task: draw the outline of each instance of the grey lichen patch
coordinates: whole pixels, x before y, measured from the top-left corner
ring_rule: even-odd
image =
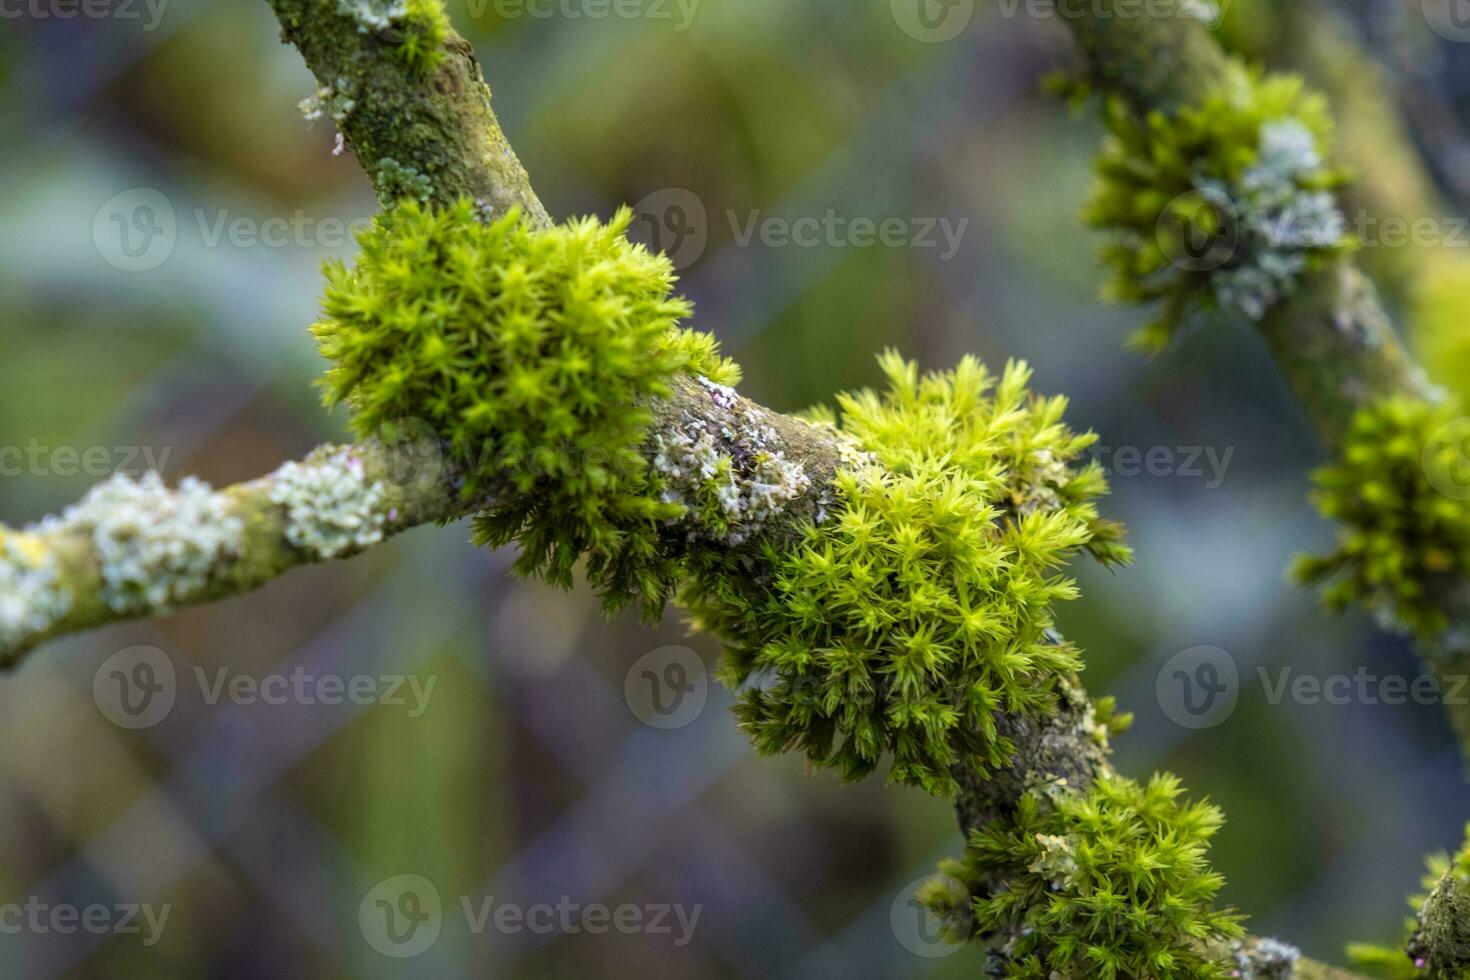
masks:
[[[356,105],[350,81],[344,78],[332,84],[320,87],[314,95],[302,100],[298,106],[306,122],[315,122],[325,117],[331,119],[339,126],[343,125]]]
[[[287,463],[275,475],[269,493],[272,502],[285,508],[287,513],[286,538],[293,546],[318,559],[331,559],[359,551],[384,539],[386,527],[393,518],[393,505],[382,483],[367,479],[363,462],[350,447],[337,447],[327,452],[315,454],[302,463]]]
[[[337,5],[338,12],[354,22],[360,32],[381,35],[393,29],[407,18],[409,12],[406,0],[338,0]]]
[[[779,448],[781,439],[763,410],[743,401],[733,390],[701,378],[700,383],[710,395],[712,410],[700,416],[687,412],[651,436],[655,451],[652,465],[663,481],[663,501],[686,507],[686,513],[672,523],[686,529],[689,539],[737,546],[753,538],[809,490],[813,484],[802,463],[788,459]]]
[[[1222,203],[1234,214],[1241,239],[1235,251],[1246,260],[1215,272],[1210,285],[1221,308],[1239,313],[1253,321],[1260,321],[1271,307],[1295,293],[1309,266],[1310,253],[1339,248],[1347,242],[1347,222],[1330,192],[1302,188],[1324,165],[1315,135],[1299,120],[1285,119],[1267,123],[1261,128],[1257,161],[1234,186],[1203,179],[1197,185],[1206,198]]]
[[[0,531],[0,650],[9,650],[48,630],[68,613],[72,606],[72,596],[63,583],[56,558],[38,538],[28,534]]]
[[[148,472],[139,481],[121,473],[94,487],[80,502],[55,517],[48,517],[32,529],[40,535],[84,533],[90,537],[102,577],[101,598],[110,609],[121,614],[146,614],[163,612],[206,591],[213,570],[224,560],[239,553],[244,527],[227,498],[196,478],[186,477],[176,490],[169,490],[156,472]]]
[[[1230,956],[1235,968],[1235,975],[1243,980],[1292,980],[1301,954],[1296,947],[1272,938],[1251,938],[1244,940],[1237,940],[1231,943]]]

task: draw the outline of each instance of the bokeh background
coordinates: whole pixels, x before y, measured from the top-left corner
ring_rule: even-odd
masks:
[[[610,213],[621,202],[642,202],[641,234],[676,252],[698,317],[745,366],[749,395],[790,410],[878,380],[873,354],[891,344],[933,369],[973,352],[992,365],[1027,358],[1040,390],[1071,395],[1071,423],[1100,432],[1115,490],[1105,510],[1129,524],[1138,564],[1114,575],[1078,562],[1085,597],[1061,610],[1063,629],[1087,651],[1089,689],[1117,695],[1139,722],[1116,746],[1126,772],[1171,768],[1229,814],[1213,855],[1256,932],[1280,934],[1331,960],[1349,939],[1395,940],[1425,852],[1456,845],[1470,802],[1451,735],[1436,705],[1270,703],[1257,670],[1418,676],[1412,652],[1359,615],[1333,620],[1284,578],[1291,556],[1331,540],[1304,497],[1320,452],[1254,336],[1239,324],[1209,324],[1154,361],[1122,351],[1137,316],[1099,303],[1095,241],[1077,221],[1100,128],[1040,94],[1041,77],[1072,62],[1064,28],[1026,3],[931,4],[931,15],[966,14],[927,31],[905,0],[644,0],[622,17],[597,0],[449,0],[450,16],[477,47],[502,121],[553,214]],[[712,666],[719,652],[710,639],[604,617],[586,590],[563,595],[507,576],[511,556],[471,548],[464,527],[418,529],[351,561],[297,571],[248,598],[53,643],[0,682],[0,901],[74,907],[142,902],[169,915],[159,936],[24,929],[0,933],[0,977],[974,977],[978,953],[941,954],[904,900],[913,882],[962,846],[947,806],[914,792],[809,775],[798,758],[756,759],[728,715],[730,695],[711,682],[705,709],[674,730],[645,725],[624,696],[631,668],[650,652],[681,645]],[[322,259],[353,252],[341,229],[376,209],[352,155],[334,156],[331,120],[307,124],[296,107],[316,86],[261,1],[153,0],[80,9],[60,0],[0,5],[0,446],[16,448],[0,481],[0,521],[22,523],[62,508],[113,469],[159,464],[171,482],[192,473],[218,485],[255,477],[346,430],[319,407],[312,383],[322,366],[310,339]],[[1415,115],[1418,146],[1455,201],[1470,48],[1433,31],[1417,0],[1337,5]],[[693,935],[471,930],[459,898],[527,906],[538,902],[699,908]],[[433,689],[426,706],[209,703],[204,677],[409,675]],[[438,941],[411,961],[382,956],[359,925],[359,908],[377,883],[404,874],[429,880],[446,908]],[[1171,722],[1155,691],[1161,665],[1202,644],[1227,650],[1242,678],[1234,714],[1204,731]],[[163,651],[177,670],[177,696],[167,716],[142,730],[119,727],[100,709],[93,682],[109,656],[141,644]],[[176,222],[165,259],[121,253],[114,218],[145,189],[161,193]],[[901,242],[864,247],[841,234],[782,244],[781,223],[827,216],[899,220]],[[1268,61],[1290,63],[1269,3],[1235,0],[1222,34]],[[958,247],[925,244],[930,219],[960,232]],[[1127,450],[1156,451],[1154,471],[1130,465]]]

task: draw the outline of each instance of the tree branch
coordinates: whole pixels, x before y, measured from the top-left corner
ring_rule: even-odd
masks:
[[[1298,292],[1274,305],[1259,326],[1284,376],[1328,450],[1338,448],[1356,411],[1387,398],[1401,395],[1438,403],[1443,397],[1403,347],[1372,286],[1350,256],[1340,256],[1311,274]],[[1099,89],[1122,97],[1140,118],[1155,112],[1169,118],[1183,108],[1199,104],[1230,82],[1230,60],[1200,21],[1188,15],[1172,0],[1165,11],[1155,4],[1145,14],[1130,0],[1057,0],[1062,9],[1071,8],[1065,19],[1087,60],[1089,78]]]
[[[168,492],[155,480],[115,482],[64,514],[18,532],[0,530],[0,579],[27,583],[18,595],[40,597],[36,603],[0,605],[1,651],[10,661],[43,639],[113,621],[244,592],[302,563],[348,556],[415,524],[446,521],[483,508],[490,500],[463,501],[457,476],[435,443],[397,437],[342,447],[326,447],[259,480],[215,492],[193,482]],[[442,45],[444,57],[424,76],[393,56],[394,40],[365,30],[332,0],[271,0],[289,40],[298,45],[324,88],[347,95],[353,104],[338,120],[383,197],[393,197],[425,176],[424,195],[443,202],[469,193],[498,211],[517,204],[543,224],[550,222],[496,122],[470,46],[451,32]],[[1059,783],[1079,792],[1113,771],[1092,705],[1073,679],[1058,680],[1058,711],[1045,717],[998,712],[997,725],[1015,747],[1011,766],[984,778],[962,771],[956,809],[962,830],[1013,814],[1021,798],[1036,787]],[[717,450],[729,457],[752,430],[806,473],[807,481],[787,512],[795,521],[821,512],[834,475],[851,451],[833,430],[770,411],[717,386],[691,379],[680,381],[671,398],[652,407],[655,419],[642,452],[652,465],[669,436],[696,426],[715,439]],[[1282,956],[1280,944],[1250,941],[1217,952],[1219,960],[1243,976],[1351,980],[1351,974]],[[763,532],[768,540],[790,526],[784,523]],[[698,535],[702,529],[681,524],[677,533]]]
[[[1396,334],[1372,284],[1348,254],[1328,259],[1321,268],[1308,272],[1297,291],[1272,307],[1258,325],[1262,338],[1328,452],[1339,450],[1354,416],[1362,409],[1399,396],[1439,405],[1446,394],[1431,383]],[[1171,15],[1128,15],[1113,8],[1129,0],[1098,0],[1065,18],[1086,58],[1090,79],[1103,90],[1121,96],[1137,115],[1170,114],[1197,103],[1228,82],[1229,59],[1201,23],[1176,9]],[[1421,643],[1423,657],[1443,678],[1470,674],[1470,583],[1453,574],[1437,584],[1431,598],[1450,626],[1431,642]],[[1369,200],[1425,199],[1378,172],[1384,166],[1400,174],[1406,162],[1391,153],[1385,160],[1369,161],[1373,176],[1364,192]],[[1462,752],[1470,759],[1470,708],[1446,705],[1446,711],[1461,740]],[[1365,155],[1360,127],[1353,127],[1359,161]],[[1378,119],[1384,110],[1376,104],[1370,107]],[[1397,195],[1385,187],[1386,180],[1399,188]],[[1310,30],[1315,36],[1322,26],[1314,21]]]

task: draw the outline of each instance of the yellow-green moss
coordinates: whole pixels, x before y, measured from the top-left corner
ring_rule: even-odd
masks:
[[[996,713],[1052,710],[1057,679],[1080,667],[1075,650],[1049,641],[1052,602],[1076,595],[1060,567],[1077,551],[1088,550],[1106,563],[1127,560],[1119,527],[1100,518],[1093,502],[1107,488],[1099,467],[1078,460],[1094,437],[1073,433],[1060,422],[1066,401],[1028,394],[1026,367],[1012,364],[998,380],[970,357],[952,371],[920,377],[916,367],[890,352],[882,358],[889,388],[842,396],[840,430],[854,445],[850,468],[838,474],[826,520],[807,528],[795,546],[767,544],[754,568],[746,555],[705,555],[683,597],[699,624],[721,636],[730,647],[722,674],[728,684],[744,687],[736,713],[760,752],[797,750],[846,779],[863,778],[890,754],[892,780],[945,796],[954,792],[953,768],[981,771],[1006,763],[1011,745],[996,732]]]
[[[1360,605],[1425,642],[1431,652],[1449,624],[1441,600],[1446,588],[1470,570],[1470,481],[1464,473],[1463,437],[1470,434],[1470,422],[1459,438],[1450,438],[1459,409],[1453,405],[1436,406],[1413,399],[1390,399],[1359,412],[1349,430],[1338,462],[1316,473],[1316,501],[1323,515],[1340,523],[1337,549],[1327,556],[1299,558],[1295,575],[1306,584],[1328,583],[1324,599],[1336,611]]]
[[[1112,134],[1097,162],[1098,179],[1085,215],[1088,223],[1110,235],[1101,253],[1112,274],[1105,293],[1116,302],[1154,306],[1158,314],[1134,335],[1132,343],[1151,352],[1165,346],[1191,314],[1221,310],[1255,320],[1295,290],[1298,279],[1323,257],[1347,247],[1346,224],[1328,190],[1341,179],[1325,164],[1332,129],[1324,100],[1308,91],[1296,76],[1258,74],[1231,64],[1224,83],[1200,104],[1187,106],[1168,116],[1155,110],[1142,118],[1119,96],[1105,98],[1103,117]]]
[[[1213,904],[1224,879],[1206,861],[1207,846],[1224,819],[1218,809],[1206,803],[1183,803],[1177,778],[1158,774],[1146,784],[1107,776],[1084,794],[1058,788],[1026,795],[1013,815],[973,832],[963,861],[947,861],[940,867],[947,879],[960,882],[971,893],[974,937],[991,948],[995,975],[1032,980],[1098,978],[1102,980],[1198,980],[1233,976],[1211,948],[1242,935],[1238,916]],[[918,896],[940,919],[955,922],[958,912],[949,892],[929,887]]]
[[[625,208],[608,225],[589,219],[536,231],[516,211],[492,223],[468,200],[439,210],[406,200],[380,215],[360,237],[361,253],[353,267],[329,261],[323,319],[312,329],[332,366],[323,380],[328,404],[347,403],[359,436],[388,431],[405,419],[424,420],[445,442],[469,502],[488,494],[494,503],[477,521],[476,539],[489,545],[518,541],[523,551],[516,567],[557,584],[570,585],[574,563],[585,557],[588,576],[614,606],[636,597],[657,606],[679,577],[678,562],[661,547],[660,527],[685,511],[662,497],[662,483],[639,452],[652,419],[650,400],[668,396],[673,376],[687,372],[729,381],[738,376],[733,365],[719,357],[714,340],[677,327],[691,307],[672,293],[672,266],[624,237],[631,215]]]

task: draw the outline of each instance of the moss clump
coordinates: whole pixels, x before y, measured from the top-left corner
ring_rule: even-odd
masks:
[[[840,430],[854,447],[850,466],[836,476],[828,518],[804,530],[796,543],[765,541],[755,567],[749,554],[705,556],[683,598],[698,622],[729,644],[722,678],[733,686],[745,686],[736,713],[760,752],[772,754],[797,748],[849,781],[865,777],[889,753],[892,780],[945,796],[954,792],[953,767],[983,770],[1004,764],[1012,747],[996,730],[996,712],[1042,712],[1053,708],[1057,680],[1080,667],[1074,649],[1050,640],[1051,602],[1075,596],[1074,585],[1057,571],[1073,553],[1086,548],[1107,563],[1127,560],[1120,527],[1100,519],[1093,502],[1107,487],[1099,467],[1076,462],[1094,436],[1074,434],[1060,422],[1066,401],[1030,395],[1024,366],[1011,364],[999,382],[971,357],[952,371],[924,376],[891,351],[882,358],[889,388],[842,396]]]
[[[1460,980],[1470,973],[1470,826],[1467,826],[1467,844],[1452,858],[1443,851],[1426,859],[1426,872],[1421,881],[1422,892],[1410,897],[1408,902],[1413,914],[1405,920],[1403,945],[1396,947],[1368,944],[1351,944],[1346,951],[1355,968],[1374,976],[1395,980],[1416,980],[1421,977],[1436,980]]]
[[[993,945],[1002,976],[1040,980],[1082,978],[1176,980],[1229,977],[1230,972],[1207,947],[1242,935],[1238,915],[1212,904],[1224,881],[1206,862],[1208,843],[1224,820],[1219,810],[1208,803],[1181,803],[1178,779],[1158,774],[1145,785],[1118,777],[1104,777],[1085,793],[1027,794],[1013,815],[972,833],[964,860],[947,862],[941,870],[970,889],[976,937]],[[937,914],[954,917],[950,902],[920,893]]]
[[[397,54],[418,74],[429,74],[438,67],[444,56],[442,48],[450,33],[450,25],[440,0],[406,0],[401,21],[401,39],[398,44]]]
[[[649,402],[670,394],[670,381],[682,371],[733,381],[738,371],[718,356],[714,340],[676,327],[690,305],[670,293],[674,279],[670,262],[625,239],[631,215],[625,208],[607,225],[590,218],[546,230],[533,229],[517,210],[489,224],[467,200],[438,210],[407,200],[386,211],[360,237],[361,253],[354,267],[328,262],[323,318],[313,329],[323,354],[334,363],[323,380],[327,404],[348,403],[355,432],[365,437],[406,418],[423,419],[444,441],[463,478],[467,502],[493,494],[495,505],[477,520],[476,539],[489,545],[520,542],[519,570],[567,586],[578,558],[586,557],[588,576],[614,607],[636,597],[656,606],[678,578],[678,562],[661,547],[660,525],[683,514],[683,506],[662,500],[662,484],[639,452],[652,419]]]
[[[1299,558],[1294,572],[1304,584],[1330,583],[1324,599],[1336,611],[1360,604],[1434,648],[1449,624],[1439,602],[1442,591],[1470,569],[1470,484],[1465,479],[1462,442],[1446,436],[1460,410],[1452,406],[1436,406],[1412,399],[1395,398],[1360,411],[1351,424],[1339,461],[1315,474],[1316,500],[1321,513],[1341,524],[1338,546],[1329,556]]]
[[[1088,223],[1111,234],[1101,253],[1112,274],[1105,293],[1115,302],[1158,305],[1158,315],[1134,335],[1131,343],[1150,352],[1164,348],[1192,312],[1227,311],[1258,321],[1272,305],[1293,292],[1300,277],[1322,259],[1347,248],[1346,224],[1329,191],[1341,178],[1323,164],[1332,130],[1324,99],[1306,91],[1299,77],[1276,75],[1264,76],[1236,67],[1226,85],[1200,105],[1184,109],[1171,118],[1155,112],[1141,119],[1116,96],[1104,101],[1104,119],[1112,135],[1097,163],[1098,179],[1085,215]]]

